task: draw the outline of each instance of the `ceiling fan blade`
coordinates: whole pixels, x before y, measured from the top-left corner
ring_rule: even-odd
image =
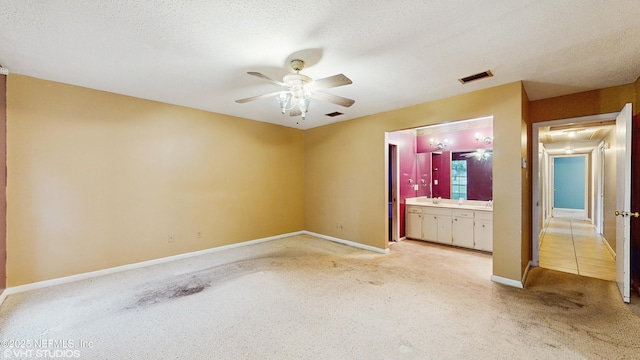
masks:
[[[279,95],[283,91],[278,91],[280,92],[275,92],[261,95],[247,98],[236,100],[237,103],[244,103],[252,101],[266,98],[275,97]]]
[[[339,74],[316,80],[311,84],[310,84],[313,89],[321,90],[324,89],[333,88],[346,85],[352,84],[351,80],[343,74]]]
[[[290,110],[290,116],[297,116],[301,115],[301,112],[298,106],[296,106]]]
[[[285,83],[272,79],[269,77],[261,73],[257,72],[246,72],[250,75],[252,75],[263,79],[271,82],[278,85],[286,87],[288,86]]]
[[[350,99],[322,92],[316,92],[311,95],[311,98],[332,103],[345,107],[349,107],[355,103],[355,100]]]

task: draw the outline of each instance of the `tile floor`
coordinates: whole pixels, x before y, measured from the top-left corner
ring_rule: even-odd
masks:
[[[586,220],[553,217],[548,223],[542,234],[539,255],[539,265],[544,268],[612,281],[616,278],[616,267],[615,260],[605,244],[601,236],[597,234],[593,225]]]

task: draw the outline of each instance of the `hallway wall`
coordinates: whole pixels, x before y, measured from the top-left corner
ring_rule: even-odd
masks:
[[[617,186],[616,177],[616,142],[615,131],[612,129],[604,140],[604,142],[610,145],[604,149],[604,168],[603,166],[604,177],[603,192],[604,190],[603,211],[603,236],[615,252],[616,246],[616,218],[614,214],[616,209],[616,190]]]

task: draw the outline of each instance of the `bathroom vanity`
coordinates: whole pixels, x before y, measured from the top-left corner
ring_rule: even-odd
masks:
[[[428,241],[489,252],[492,252],[493,234],[493,228],[492,224],[493,210],[492,203],[488,201],[482,201],[466,200],[461,203],[457,200],[443,199],[436,199],[424,197],[406,198],[406,238]]]

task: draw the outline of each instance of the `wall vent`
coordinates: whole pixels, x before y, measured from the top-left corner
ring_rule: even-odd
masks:
[[[464,84],[481,79],[488,77],[492,77],[493,76],[492,71],[488,70],[483,72],[472,75],[459,79],[458,80],[463,84]]]
[[[343,115],[343,113],[335,111],[335,112],[325,114],[325,115],[330,117],[334,117],[338,116]]]

